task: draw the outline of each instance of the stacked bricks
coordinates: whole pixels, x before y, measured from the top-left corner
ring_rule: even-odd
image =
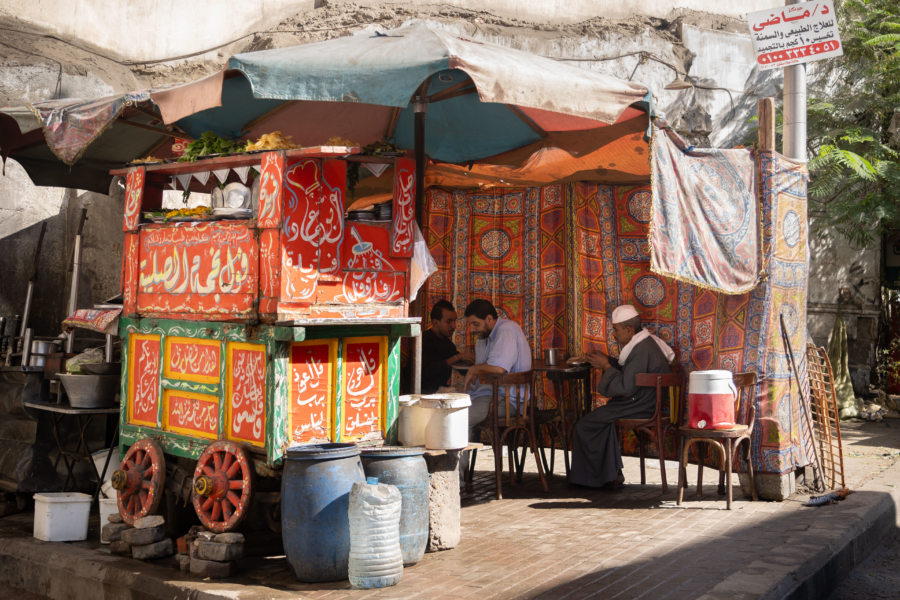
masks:
[[[132,528],[121,521],[121,515],[114,514],[109,517],[109,523],[102,528],[102,539],[110,541],[110,551],[115,554],[129,556],[141,560],[149,560],[161,558],[172,555],[174,551],[172,539],[165,536],[165,521],[162,516],[154,515],[136,519]]]
[[[218,578],[228,577],[236,571],[236,561],[243,556],[244,538],[243,534],[237,533],[225,533],[217,534],[194,526],[189,533],[176,541],[179,551],[178,561],[182,570],[201,577]]]

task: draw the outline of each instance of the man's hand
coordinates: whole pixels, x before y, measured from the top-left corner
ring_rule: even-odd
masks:
[[[602,370],[608,369],[610,365],[609,358],[606,354],[596,351],[591,351],[586,354],[586,358],[591,365],[595,368]]]
[[[507,371],[503,368],[485,363],[481,363],[470,368],[466,374],[464,382],[464,389],[468,390],[474,384],[479,381],[479,375],[486,374],[503,374]]]
[[[455,355],[447,359],[447,364],[452,365],[460,363],[474,363],[475,358],[474,353],[468,350],[464,350],[459,352]]]

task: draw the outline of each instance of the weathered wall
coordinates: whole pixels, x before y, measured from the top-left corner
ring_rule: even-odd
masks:
[[[58,35],[87,42],[96,47],[134,61],[157,60],[202,52],[254,32],[266,30],[286,18],[331,5],[348,5],[348,13],[357,7],[394,12],[399,8],[406,14],[428,14],[456,8],[499,16],[503,18],[550,25],[576,23],[598,17],[623,20],[638,15],[668,18],[679,10],[703,11],[715,14],[741,18],[749,11],[761,10],[784,3],[780,0],[730,0],[719,2],[704,0],[635,0],[628,2],[609,0],[459,0],[438,3],[425,0],[408,0],[402,3],[367,0],[352,2],[330,2],[326,0],[250,0],[224,3],[219,0],[158,0],[152,3],[129,3],[118,0],[5,0],[0,7],[0,12],[46,28]],[[143,31],[153,35],[139,35]]]

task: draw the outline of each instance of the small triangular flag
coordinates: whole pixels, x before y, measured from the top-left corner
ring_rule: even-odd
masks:
[[[230,169],[219,169],[213,171],[215,176],[221,184],[224,184],[226,181],[230,172]]]
[[[233,169],[240,179],[242,183],[246,183],[247,176],[249,172],[250,166],[242,166],[240,167],[236,167]]]
[[[387,163],[362,163],[369,171],[373,173],[376,178],[381,176],[384,172],[390,165]]]
[[[189,186],[192,175],[189,173],[182,174],[176,175],[177,180],[181,185],[183,190],[189,189]]]
[[[169,187],[174,190],[177,189],[176,179],[175,176],[171,176],[173,177],[170,177]]]
[[[201,185],[205,185],[209,179],[210,175],[210,171],[200,171],[202,172],[197,172],[192,175],[201,183]]]

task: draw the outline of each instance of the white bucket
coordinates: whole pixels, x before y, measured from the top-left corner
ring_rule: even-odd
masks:
[[[99,498],[99,517],[101,533],[101,543],[107,544],[110,542],[102,540],[102,529],[109,521],[108,519],[109,515],[118,513],[117,498]]]
[[[468,394],[449,393],[427,395],[420,398],[419,405],[430,413],[425,431],[425,449],[458,449],[465,448],[468,444],[468,408],[471,404],[471,400]]]
[[[103,481],[110,481],[113,472],[119,467],[118,452],[118,447],[114,447],[108,449],[96,451],[91,456],[95,466],[98,476],[102,475],[104,466],[106,463],[107,455],[112,452]]]
[[[399,397],[398,432],[398,442],[404,446],[425,446],[425,432],[430,412],[419,405],[420,395],[404,395]]]
[[[88,521],[92,497],[88,494],[67,492],[45,492],[34,494],[35,505],[33,534],[35,538],[47,541],[79,541],[87,539]]]

